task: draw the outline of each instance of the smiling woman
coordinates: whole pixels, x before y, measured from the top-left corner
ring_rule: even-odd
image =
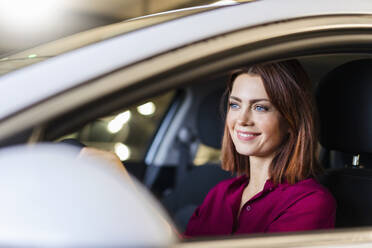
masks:
[[[239,154],[247,156],[253,155],[259,157],[264,157],[271,161],[274,154],[278,147],[283,141],[288,132],[288,126],[278,110],[274,107],[266,93],[261,77],[259,76],[247,74],[240,74],[235,80],[234,86],[230,95],[230,99],[229,112],[226,124],[236,149]]]
[[[314,116],[309,79],[299,63],[293,60],[287,61],[263,64],[241,69],[234,71],[226,90],[229,100],[222,149],[222,167],[227,170],[238,173],[239,177],[221,182],[210,191],[201,206],[197,208],[190,220],[185,235],[190,236],[205,236],[250,233],[308,230],[334,227],[336,203],[331,194],[314,179],[322,170],[316,159],[316,137]]]

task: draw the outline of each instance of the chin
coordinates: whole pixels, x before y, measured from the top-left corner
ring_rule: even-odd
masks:
[[[240,149],[236,148],[237,153],[244,156],[254,156],[255,154],[255,152],[245,149]]]

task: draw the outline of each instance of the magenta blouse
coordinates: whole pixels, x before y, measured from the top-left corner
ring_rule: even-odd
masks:
[[[328,190],[311,178],[299,182],[291,185],[286,183],[280,184],[276,186],[269,180],[267,180],[262,191],[246,202],[241,211],[239,218],[237,216],[241,201],[242,194],[244,189],[248,183],[248,179],[245,175],[236,178],[223,181],[217,185],[209,192],[201,206],[197,208],[190,219],[184,234],[187,236],[206,236],[239,234],[294,231],[333,228],[334,226],[336,209],[336,203],[333,197]]]

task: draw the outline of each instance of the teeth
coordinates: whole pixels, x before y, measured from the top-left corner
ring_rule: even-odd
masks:
[[[256,135],[252,134],[247,134],[239,133],[240,136],[245,137],[252,137]]]

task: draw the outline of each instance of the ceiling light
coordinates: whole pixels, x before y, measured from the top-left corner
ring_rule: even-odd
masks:
[[[114,149],[115,147],[115,151],[116,155],[121,159],[119,160],[125,161],[125,160],[129,159],[130,155],[130,151],[129,147],[125,145],[122,143],[116,143]]]
[[[130,120],[131,116],[131,112],[128,110],[118,115],[112,120],[108,123],[107,130],[111,133],[116,133],[120,131],[124,125],[125,124]]]
[[[155,112],[156,108],[155,104],[152,102],[148,102],[144,104],[137,107],[137,111],[141,114],[146,116],[151,115]]]

